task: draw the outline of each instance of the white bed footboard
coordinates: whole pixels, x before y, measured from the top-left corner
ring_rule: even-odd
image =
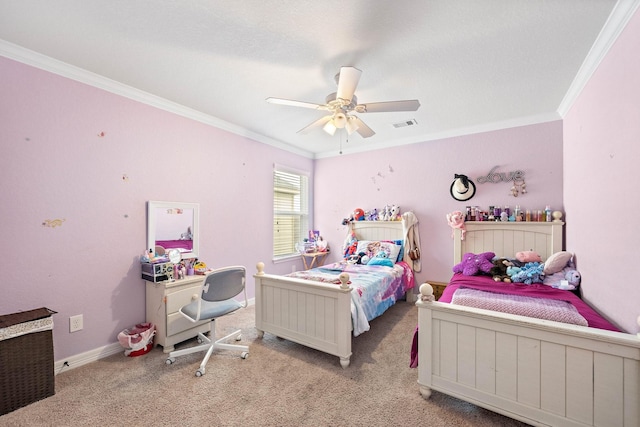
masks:
[[[572,426],[617,426],[636,427],[640,425],[640,339],[634,335],[559,323],[430,301],[431,287],[423,285],[421,291],[423,300],[417,302],[419,317],[419,390],[426,399],[433,389],[533,425]]]
[[[351,308],[351,288],[346,284],[350,278],[345,272],[339,277],[343,284],[339,286],[288,277],[264,274],[264,263],[259,263],[257,267],[258,271],[254,276],[256,297],[256,327],[261,337],[265,331],[277,336],[339,357],[341,366],[345,368],[350,365],[352,331]]]

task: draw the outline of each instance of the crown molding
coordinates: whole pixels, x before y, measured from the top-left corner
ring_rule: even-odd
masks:
[[[432,141],[496,131],[513,128],[539,124],[561,120],[562,119],[557,112],[520,117],[518,118],[495,122],[479,124],[479,125],[451,129],[446,131],[420,135],[420,136],[398,140],[391,142],[384,142],[358,147],[349,147],[348,154],[370,151]],[[333,150],[316,154],[315,159],[339,156],[341,152]]]
[[[116,81],[36,52],[0,39],[0,55],[24,64],[68,78],[147,105],[224,130],[234,134],[254,140],[308,158],[314,158],[313,153],[247,130],[241,127],[212,116]]]
[[[619,0],[616,4],[574,79],[568,91],[559,106],[557,111],[560,116],[564,118],[598,67],[628,23],[640,5],[640,0]]]

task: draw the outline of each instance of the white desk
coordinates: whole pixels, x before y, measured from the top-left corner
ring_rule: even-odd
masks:
[[[183,279],[171,282],[167,281],[157,283],[146,281],[146,321],[154,324],[156,328],[155,345],[161,345],[165,353],[173,351],[175,344],[197,336],[199,332],[206,333],[210,331],[211,321],[209,320],[193,323],[188,320],[179,313],[179,308],[201,297],[199,294],[204,276],[200,275],[188,276]]]

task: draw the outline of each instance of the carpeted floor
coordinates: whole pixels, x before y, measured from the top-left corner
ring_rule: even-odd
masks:
[[[181,357],[172,365],[165,365],[166,356],[159,346],[146,355],[133,358],[120,354],[56,375],[56,395],[0,417],[0,426],[290,426],[387,426],[391,425],[422,426],[525,426],[519,422],[436,392],[426,401],[418,392],[417,370],[408,367],[412,334],[417,322],[417,309],[411,304],[401,301],[371,323],[371,330],[354,339],[351,366],[343,370],[337,358],[266,334],[263,339],[258,339],[254,324],[254,306],[219,321],[216,326],[219,335],[243,328],[243,342],[250,344],[250,356],[243,361],[237,353],[224,351],[214,354],[208,363],[206,375],[196,379],[194,374],[204,354],[195,354]],[[194,345],[194,339],[181,345]]]

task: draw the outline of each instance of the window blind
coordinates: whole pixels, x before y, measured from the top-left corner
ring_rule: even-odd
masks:
[[[308,177],[302,174],[280,170],[274,170],[274,200],[273,247],[274,258],[285,257],[297,253],[296,243],[302,242],[308,231],[308,208],[309,202]]]

